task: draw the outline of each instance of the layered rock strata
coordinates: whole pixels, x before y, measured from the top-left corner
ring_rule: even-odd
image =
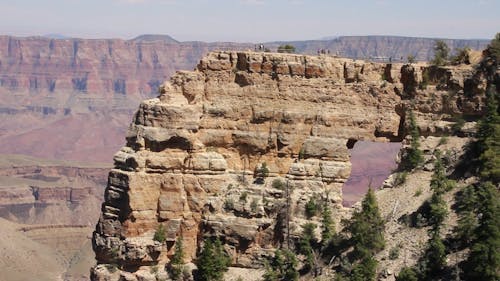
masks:
[[[212,52],[202,59],[194,71],[179,71],[163,86],[159,97],[142,102],[127,133],[127,144],[114,156],[115,168],[110,172],[101,217],[96,227],[93,240],[98,264],[93,270],[93,280],[136,278],[149,272],[146,267],[167,264],[177,237],[182,237],[186,261],[193,260],[204,237],[218,237],[223,241],[235,267],[260,267],[264,257],[282,244],[296,240],[304,223],[313,222],[320,226],[320,218],[305,211],[307,202],[314,201],[331,209],[337,222],[343,214],[341,187],[350,174],[349,150],[357,140],[402,141],[406,134],[406,114],[411,105],[425,134],[439,134],[451,130],[453,114],[478,114],[483,110],[481,89],[485,80],[478,76],[470,89],[480,91],[466,100],[450,93],[468,90],[463,85],[471,82],[473,70],[469,65],[459,68],[432,68],[422,65],[382,64],[328,57],[245,52]],[[161,224],[166,230],[167,243],[159,243],[152,238]],[[110,272],[104,264],[120,264],[121,270]]]

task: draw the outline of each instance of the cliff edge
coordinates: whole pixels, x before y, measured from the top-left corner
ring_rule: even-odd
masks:
[[[151,268],[167,264],[173,253],[176,239],[182,237],[186,262],[194,260],[204,237],[219,237],[231,258],[233,266],[247,268],[263,267],[263,257],[270,255],[279,245],[298,239],[303,223],[312,221],[320,226],[320,219],[306,213],[306,203],[313,200],[327,204],[337,223],[347,211],[342,206],[342,185],[349,177],[351,168],[349,150],[357,140],[388,141],[404,141],[407,133],[407,112],[412,107],[423,136],[437,136],[451,132],[456,116],[477,116],[483,113],[486,80],[469,65],[438,67],[421,64],[385,64],[332,57],[250,52],[212,52],[202,59],[194,71],[180,71],[162,86],[159,97],[142,102],[128,130],[127,143],[114,157],[115,168],[110,171],[101,216],[93,236],[94,249],[98,263],[92,270],[92,280],[162,280],[163,268],[154,274]],[[161,243],[152,239],[161,224],[165,230],[166,242]]]

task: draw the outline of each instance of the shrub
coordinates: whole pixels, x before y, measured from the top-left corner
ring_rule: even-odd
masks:
[[[422,90],[426,89],[429,83],[429,79],[430,80],[428,71],[426,71],[424,70],[422,74],[422,80],[419,84],[418,86],[420,90]]]
[[[397,186],[404,184],[406,182],[408,173],[407,171],[402,171],[404,172],[397,173],[394,180],[394,185]]]
[[[248,194],[246,191],[242,193],[239,198],[239,201],[246,203],[247,201]]]
[[[390,260],[394,260],[398,258],[399,256],[400,249],[400,245],[398,245],[390,249],[389,254],[389,258]]]
[[[455,123],[451,126],[452,133],[455,135],[459,134],[460,133],[462,129],[465,124],[465,120],[460,116],[454,118]]]
[[[311,218],[316,215],[316,214],[318,210],[318,206],[315,199],[314,198],[310,198],[310,200],[306,203],[305,208],[305,214],[307,218]]]
[[[448,143],[448,138],[446,137],[441,137],[439,141],[438,146],[443,145]]]
[[[413,269],[409,267],[403,267],[399,273],[396,278],[396,281],[418,281],[418,276],[414,269]]]
[[[420,197],[418,196],[422,195],[422,188],[420,188],[416,190],[414,194],[414,197]]]
[[[302,148],[299,150],[298,157],[299,160],[304,159],[304,157],[305,153],[304,148]]]
[[[471,50],[469,47],[466,47],[462,48],[457,48],[455,52],[455,55],[450,57],[450,59],[451,63],[455,65],[462,64],[470,64],[470,59],[469,55]]]
[[[279,46],[277,51],[279,52],[277,53],[295,53],[295,47],[292,45],[287,44],[285,45],[281,45]]]
[[[111,273],[114,273],[118,270],[118,266],[115,264],[105,264],[105,268]]]
[[[234,202],[232,198],[227,198],[224,202],[224,209],[229,210],[234,209]]]
[[[153,274],[157,274],[159,269],[158,270],[158,266],[156,264],[154,267],[153,265],[150,269],[150,273]]]
[[[280,179],[274,179],[272,183],[272,187],[276,189],[283,190],[285,189],[285,183]]]
[[[251,211],[255,213],[256,212],[257,212],[258,203],[258,199],[256,198],[254,198],[251,203],[250,205]]]
[[[155,231],[153,239],[154,240],[159,242],[162,243],[166,241],[166,232],[164,227],[163,224],[159,224],[156,231]]]
[[[261,184],[265,183],[264,182],[264,178],[269,176],[269,170],[266,162],[263,162],[260,167],[255,167],[254,174],[257,178],[256,183]]]

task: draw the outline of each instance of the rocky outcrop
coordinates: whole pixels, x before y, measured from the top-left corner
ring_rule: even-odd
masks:
[[[427,78],[431,68],[425,65],[382,64],[323,56],[286,55],[271,53],[237,52],[213,52],[202,59],[194,71],[179,71],[163,86],[159,97],[142,102],[126,134],[127,144],[114,156],[115,168],[110,172],[101,216],[92,240],[99,265],[93,269],[93,279],[100,280],[105,277],[118,280],[120,274],[139,274],[137,270],[143,266],[163,265],[169,261],[176,238],[182,236],[186,262],[194,259],[203,237],[218,237],[223,241],[235,267],[262,267],[262,256],[268,255],[275,247],[298,238],[303,224],[311,221],[321,225],[318,217],[305,215],[305,203],[312,200],[330,207],[337,222],[343,215],[341,187],[351,173],[349,150],[357,140],[402,141],[406,135],[406,110],[412,107],[425,134],[437,134],[449,131],[454,113],[478,114],[483,110],[481,82],[475,88],[480,92],[469,100],[474,107],[457,106],[458,95],[449,95],[453,91],[460,91],[470,78],[472,67],[440,68],[439,83]],[[162,224],[168,237],[165,243],[154,242],[153,235]],[[120,264],[123,273],[110,274],[103,264]],[[433,94],[439,102],[429,104]]]
[[[223,42],[179,42],[167,36],[155,35],[144,35],[131,40],[109,39],[56,39],[41,37],[26,37],[0,36],[0,153],[17,153],[45,158],[107,163],[121,146],[126,126],[141,100],[155,96],[159,85],[180,69],[193,69],[202,56],[212,50],[246,50],[255,48],[254,44]],[[324,40],[290,42],[299,53],[316,54],[318,49],[328,49],[332,56],[337,54],[344,57],[378,59],[395,61],[412,53],[420,60],[430,59],[435,39],[382,36],[353,36]],[[446,40],[447,44],[452,48],[467,46],[480,49],[487,44],[487,40]],[[300,64],[291,64],[289,72],[294,75],[305,71]],[[275,51],[284,42],[265,43],[265,47]],[[353,67],[344,72],[348,81],[353,81],[355,72]],[[252,83],[241,73],[237,78],[238,84]],[[311,77],[318,74],[314,68],[308,68],[306,75]],[[58,142],[47,141],[57,135]],[[278,67],[277,73],[289,71]],[[262,65],[264,71],[272,64]],[[256,68],[261,64],[250,63]]]

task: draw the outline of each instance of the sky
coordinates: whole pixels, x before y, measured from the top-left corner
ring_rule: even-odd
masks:
[[[35,35],[60,34],[73,37],[88,38],[117,38],[130,39],[142,34],[167,34],[180,41],[208,41],[257,42],[318,39],[335,36],[362,35],[390,35],[420,37],[470,39],[491,39],[500,29],[500,0],[0,0],[0,35],[31,36]]]

